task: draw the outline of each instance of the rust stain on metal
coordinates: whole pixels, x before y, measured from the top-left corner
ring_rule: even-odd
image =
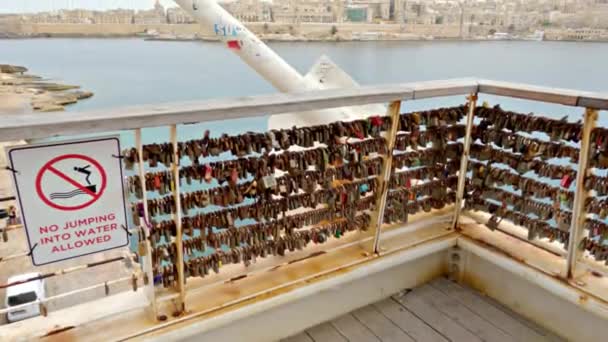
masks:
[[[497,247],[486,242],[482,240],[477,239],[467,235],[464,235],[468,238],[481,244],[491,250],[495,251],[500,254],[504,255],[526,266],[527,267],[531,267],[535,270],[554,279],[559,282],[569,287],[574,288],[579,294],[579,303],[584,304],[591,298],[597,301],[604,303],[608,303],[606,299],[587,293],[582,293],[582,291],[576,288],[575,289],[576,282],[569,279],[558,274],[553,274],[529,264],[526,263],[525,260],[514,256],[509,253],[502,250]],[[484,293],[480,287],[476,286],[479,282],[474,278],[472,278],[469,274],[465,274],[465,279],[470,281],[464,281],[480,292]]]
[[[268,270],[268,272],[276,271],[277,270],[281,268],[282,266],[283,265],[278,265],[276,266],[275,266]]]
[[[68,327],[63,327],[57,328],[48,332],[43,336],[41,337],[47,337],[64,332],[72,329],[76,327],[74,326],[66,326]]]
[[[288,264],[291,264],[306,260],[312,258],[325,254],[327,253],[324,251],[320,251],[318,252],[312,253],[309,255],[305,257],[298,259],[293,260],[288,262]]]
[[[242,274],[244,275],[237,276],[230,279],[225,282],[226,283],[230,283],[235,282],[242,279],[246,278],[249,275],[245,274]]]
[[[474,273],[465,272],[462,279],[463,283],[464,283],[486,296],[487,296],[487,289],[486,289],[484,281],[475,277]]]
[[[512,254],[501,249],[494,245],[489,243],[484,240],[476,238],[470,236],[466,236],[469,238],[481,244],[486,248],[515,260],[523,264],[527,264],[525,259],[518,256]]]
[[[591,274],[596,277],[601,278],[604,276],[599,272],[597,271],[592,271]]]

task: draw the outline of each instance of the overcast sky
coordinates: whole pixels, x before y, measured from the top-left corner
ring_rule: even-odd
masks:
[[[98,9],[121,8],[146,9],[153,7],[155,0],[0,0],[0,13],[14,13],[31,12],[50,11],[64,8],[73,9],[77,8]],[[160,0],[164,6],[175,6],[173,0]]]

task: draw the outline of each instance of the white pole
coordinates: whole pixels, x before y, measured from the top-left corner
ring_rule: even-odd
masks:
[[[303,76],[278,55],[234,17],[213,0],[174,0],[178,5],[192,16],[203,28],[204,32],[212,32],[215,36],[261,76],[281,92],[298,92],[317,89],[323,89],[323,85],[309,78]],[[315,124],[323,124],[341,120],[348,121],[367,117],[369,115],[375,115],[379,113],[363,113],[359,110],[347,108],[330,109],[276,116],[271,116],[269,123],[269,129],[290,128],[294,126],[307,126]]]
[[[202,25],[205,32],[212,32],[247,64],[255,70],[278,90],[282,92],[288,92],[301,91],[307,89],[304,77],[286,62],[235,18],[214,0],[174,0],[177,4],[191,15]]]

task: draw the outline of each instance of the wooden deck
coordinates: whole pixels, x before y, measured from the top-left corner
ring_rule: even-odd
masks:
[[[429,284],[397,294],[384,300],[362,308],[327,322],[308,329],[302,333],[283,340],[289,342],[379,341],[385,342],[396,341],[493,341],[564,341],[562,339],[515,313],[491,299],[471,289],[467,288],[443,278],[439,278]]]

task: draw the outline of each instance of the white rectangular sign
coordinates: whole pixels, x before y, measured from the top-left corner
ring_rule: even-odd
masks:
[[[118,137],[110,137],[74,141],[17,146],[7,148],[9,162],[13,170],[14,183],[21,211],[22,219],[26,231],[33,264],[38,266],[103,251],[128,245],[129,241],[127,230],[126,211],[122,170],[120,155],[120,143]]]

